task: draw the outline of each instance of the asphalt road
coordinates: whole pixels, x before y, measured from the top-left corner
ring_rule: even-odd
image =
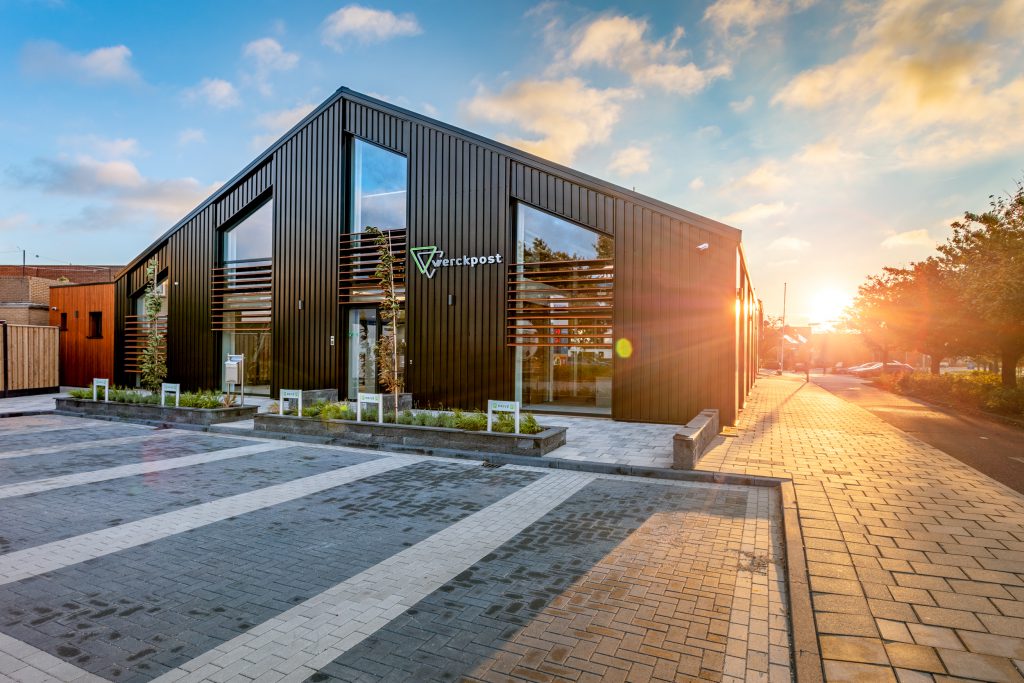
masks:
[[[811,380],[836,395],[867,410],[890,424],[939,449],[968,465],[1019,492],[1024,493],[1024,429],[1003,424],[983,418],[958,414],[954,411],[935,407],[873,387],[866,381],[846,375],[812,375]]]

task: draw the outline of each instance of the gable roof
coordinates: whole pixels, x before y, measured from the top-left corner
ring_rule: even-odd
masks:
[[[354,101],[408,120],[417,122],[471,141],[482,147],[499,153],[538,169],[569,179],[594,191],[626,196],[636,204],[725,236],[740,242],[741,231],[734,227],[612,183],[477,134],[352,90],[343,86],[313,110],[228,181],[171,227],[118,273],[118,279],[135,268],[187,223],[234,188],[236,184],[262,165],[289,140],[324,111],[340,100]]]

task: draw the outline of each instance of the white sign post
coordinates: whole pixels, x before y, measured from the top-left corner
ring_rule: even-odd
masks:
[[[165,397],[167,393],[174,393],[175,399],[175,407],[180,407],[180,384],[162,383],[161,388],[160,405],[165,406]]]
[[[93,378],[93,400],[97,401],[97,392],[98,388],[103,387],[104,391],[104,400],[105,402],[109,401],[109,379],[105,379]]]
[[[280,393],[279,410],[280,415],[284,415],[284,406],[286,400],[297,400],[298,402],[297,416],[302,417],[303,405],[302,390],[281,389]]]
[[[362,409],[362,403],[372,404],[376,404],[378,408],[378,423],[383,424],[383,394],[375,393],[365,393],[359,392],[357,395],[357,421],[361,421]]]
[[[513,401],[506,401],[488,400],[487,423],[487,431],[492,432],[493,417],[493,413],[497,412],[510,413],[514,414],[515,434],[520,434],[520,406],[519,402]]]

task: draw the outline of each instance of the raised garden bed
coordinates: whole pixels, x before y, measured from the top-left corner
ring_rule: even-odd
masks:
[[[535,434],[519,434],[465,430],[450,428],[363,421],[324,419],[262,413],[255,417],[255,431],[261,432],[329,438],[376,445],[397,445],[479,452],[540,456],[566,444],[566,427],[547,427]]]
[[[155,405],[157,404],[109,402],[75,398],[56,398],[56,412],[60,413],[146,422],[181,424],[203,426],[249,419],[256,417],[258,406],[239,406],[212,408],[193,408]]]

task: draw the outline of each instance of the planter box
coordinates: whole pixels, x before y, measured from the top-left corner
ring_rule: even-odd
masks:
[[[447,449],[491,453],[540,456],[566,444],[566,427],[549,427],[534,435],[500,433],[408,425],[384,424],[343,420],[323,420],[315,418],[303,418],[262,413],[255,417],[255,431],[332,438],[355,442],[378,445],[394,444],[414,447]]]
[[[96,401],[89,399],[65,398],[56,398],[56,411],[60,413],[149,422],[183,424],[203,426],[249,419],[257,415],[258,406],[240,406],[213,409],[180,407]]]

